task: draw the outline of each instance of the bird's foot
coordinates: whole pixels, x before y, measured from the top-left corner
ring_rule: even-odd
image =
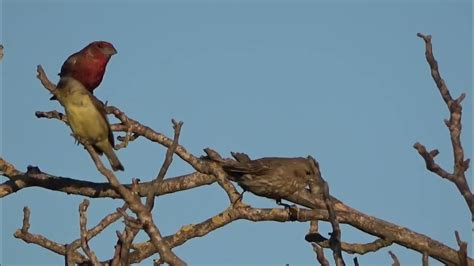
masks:
[[[295,205],[294,204],[292,205],[286,204],[281,202],[281,200],[277,200],[276,203],[281,206],[284,206],[285,210],[286,208],[289,214],[289,217],[290,221],[297,221],[299,217],[299,208]]]
[[[75,139],[75,143],[76,145],[83,144],[84,146],[89,144],[89,142],[85,139],[73,133],[69,134]]]
[[[246,191],[245,190],[241,193],[240,193],[238,198],[232,203],[232,207],[237,208],[246,208],[251,206],[246,204],[242,202],[243,198],[243,195]]]

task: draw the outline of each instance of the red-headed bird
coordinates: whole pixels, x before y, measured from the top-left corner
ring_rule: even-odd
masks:
[[[80,82],[89,92],[93,93],[93,90],[97,88],[101,83],[106,70],[106,67],[110,59],[117,51],[111,43],[104,41],[94,41],[79,51],[69,56],[63,64],[59,76],[62,77],[71,77]],[[53,96],[51,99],[55,99]]]

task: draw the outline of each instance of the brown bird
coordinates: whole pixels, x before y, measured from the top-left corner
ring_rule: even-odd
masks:
[[[269,157],[251,160],[249,156],[243,153],[231,153],[236,160],[220,160],[213,156],[206,149],[210,159],[219,162],[231,180],[237,182],[245,191],[249,191],[256,195],[265,197],[276,200],[278,204],[281,204],[281,200],[288,197],[298,191],[307,188],[316,177],[309,159],[300,157],[291,158],[273,157]]]

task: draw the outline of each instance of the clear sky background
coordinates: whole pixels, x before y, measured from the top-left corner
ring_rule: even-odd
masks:
[[[171,118],[184,121],[181,144],[198,157],[204,147],[211,147],[227,157],[230,151],[242,151],[254,158],[269,156],[315,156],[334,195],[349,205],[364,212],[409,228],[457,248],[453,231],[458,229],[472,250],[469,210],[454,185],[426,171],[423,161],[412,146],[416,141],[440,150],[439,163],[448,170],[452,170],[452,154],[448,131],[443,122],[449,113],[431,77],[424,55],[424,42],[415,36],[417,32],[432,34],[435,54],[442,73],[454,97],[465,91],[462,139],[467,158],[472,158],[472,4],[468,1],[330,2],[306,1],[31,1],[3,0],[1,6],[1,41],[5,46],[5,56],[1,64],[1,155],[22,170],[31,163],[52,174],[99,182],[106,180],[96,170],[86,151],[75,144],[66,125],[54,120],[36,119],[34,111],[62,110],[58,103],[48,100],[50,96],[36,78],[36,65],[42,64],[53,81],[66,57],[95,40],[111,41],[119,52],[110,62],[103,82],[96,92],[97,96],[124,111],[131,117],[172,137]],[[175,250],[176,254],[192,265],[315,265],[315,256],[310,245],[303,240],[310,224],[237,221],[202,238],[193,239]],[[23,205],[31,208],[31,230],[61,243],[68,243],[79,236],[78,205],[84,198],[36,188],[28,188],[0,200],[2,229],[0,261],[2,265],[63,265],[63,258],[46,250],[16,239],[12,235],[21,225]],[[203,221],[227,207],[229,200],[217,184],[158,198],[154,215],[164,236],[173,233],[184,225]],[[118,154],[127,171],[118,174],[121,181],[128,184],[133,176],[147,181],[156,175],[164,157],[165,148],[140,138]],[[388,249],[394,251],[403,265],[420,265],[421,255],[398,246],[394,246],[358,258],[361,265],[391,265]],[[112,256],[116,237],[114,232],[124,227],[118,223],[90,243],[101,260]],[[119,200],[93,199],[89,211],[89,225],[93,225],[122,204]],[[343,225],[342,240],[349,242],[365,242],[374,239]],[[244,200],[256,207],[274,207],[274,201],[258,198],[247,192]],[[177,158],[167,176],[174,176],[188,173],[193,170]],[[329,226],[322,226],[323,232],[329,232]],[[346,263],[351,264],[351,257],[346,256]]]

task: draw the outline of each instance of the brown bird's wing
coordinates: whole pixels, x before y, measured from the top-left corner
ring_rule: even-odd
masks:
[[[91,97],[92,102],[99,112],[104,120],[106,121],[108,129],[108,139],[110,144],[114,147],[114,137],[111,129],[110,124],[108,120],[106,111],[105,106],[105,104],[89,92],[89,97]]]
[[[75,53],[67,58],[63,65],[62,65],[60,73],[58,74],[60,77],[68,75],[75,69],[75,66],[77,62],[77,53]]]
[[[240,163],[234,163],[226,165],[223,165],[224,170],[230,173],[241,175],[247,174],[254,175],[262,175],[266,173],[270,170],[271,170],[269,166],[260,162],[257,160],[253,161],[251,161]]]
[[[241,163],[250,162],[251,160],[251,159],[247,154],[243,153],[235,152],[231,152],[231,154],[234,158],[236,160]]]

